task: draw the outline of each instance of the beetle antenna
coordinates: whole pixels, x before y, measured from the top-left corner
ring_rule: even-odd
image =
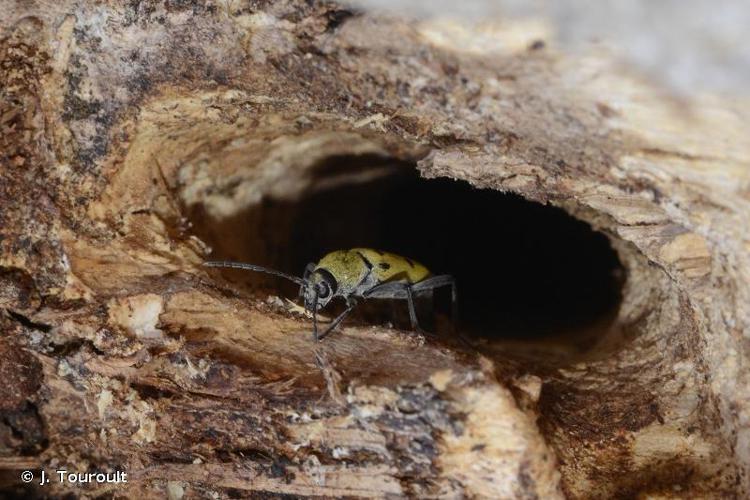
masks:
[[[219,267],[240,269],[265,273],[285,278],[301,286],[305,284],[305,280],[301,278],[272,269],[256,265],[238,262],[226,261],[207,261],[202,264],[208,267]]]

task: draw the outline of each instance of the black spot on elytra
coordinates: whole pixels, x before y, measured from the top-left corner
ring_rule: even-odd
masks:
[[[380,264],[379,262],[379,267],[384,270],[387,270],[391,268],[391,266],[390,264],[385,262],[381,262]]]

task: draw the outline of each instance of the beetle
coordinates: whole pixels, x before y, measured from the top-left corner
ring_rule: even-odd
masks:
[[[407,299],[412,329],[421,333],[414,304],[414,295],[427,293],[441,287],[451,286],[452,318],[455,326],[457,319],[457,294],[455,279],[448,274],[434,275],[423,265],[409,258],[383,251],[367,248],[331,251],[321,258],[318,263],[310,263],[306,267],[302,278],[257,265],[230,261],[206,261],[203,266],[233,268],[261,272],[281,277],[300,285],[299,298],[303,300],[305,309],[313,313],[313,337],[315,341],[321,340],[337,327],[356,306],[360,300],[375,299]],[[317,312],[329,304],[334,297],[339,297],[346,301],[347,308],[334,319],[322,333],[318,333]]]

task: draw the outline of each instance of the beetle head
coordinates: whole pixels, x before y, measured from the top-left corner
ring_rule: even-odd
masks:
[[[316,294],[317,296],[317,311],[326,306],[335,295],[338,287],[337,281],[331,273],[324,269],[317,269],[308,276],[308,278],[302,286],[302,293],[304,300],[305,308],[310,311],[314,310],[316,302]]]

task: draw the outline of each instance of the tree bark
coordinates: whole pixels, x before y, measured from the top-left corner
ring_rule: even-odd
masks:
[[[5,490],[55,496],[225,497],[268,494],[335,497],[434,496],[510,498],[685,497],[746,497],[750,457],[747,351],[750,295],[750,141],[740,104],[702,96],[679,102],[618,67],[605,52],[589,59],[567,55],[536,43],[519,49],[508,26],[483,34],[507,45],[506,51],[483,51],[460,24],[405,21],[311,2],[192,3],[44,2],[30,4],[1,1],[0,6],[1,129],[0,216],[0,370],[5,378],[0,399],[0,462]],[[460,342],[355,322],[318,345],[310,340],[310,320],[258,276],[252,288],[201,267],[211,244],[224,255],[286,256],[293,224],[288,211],[263,204],[268,198],[294,203],[302,194],[321,189],[320,167],[338,158],[367,160],[367,167],[328,169],[324,181],[348,188],[416,166],[423,179],[450,178],[561,208],[607,236],[627,273],[621,303],[607,332],[574,361],[540,357],[532,364],[485,343],[470,349]],[[59,479],[60,468],[74,473],[126,471],[128,482],[74,484]],[[21,483],[20,471],[31,470],[37,479],[44,468],[50,484]]]

